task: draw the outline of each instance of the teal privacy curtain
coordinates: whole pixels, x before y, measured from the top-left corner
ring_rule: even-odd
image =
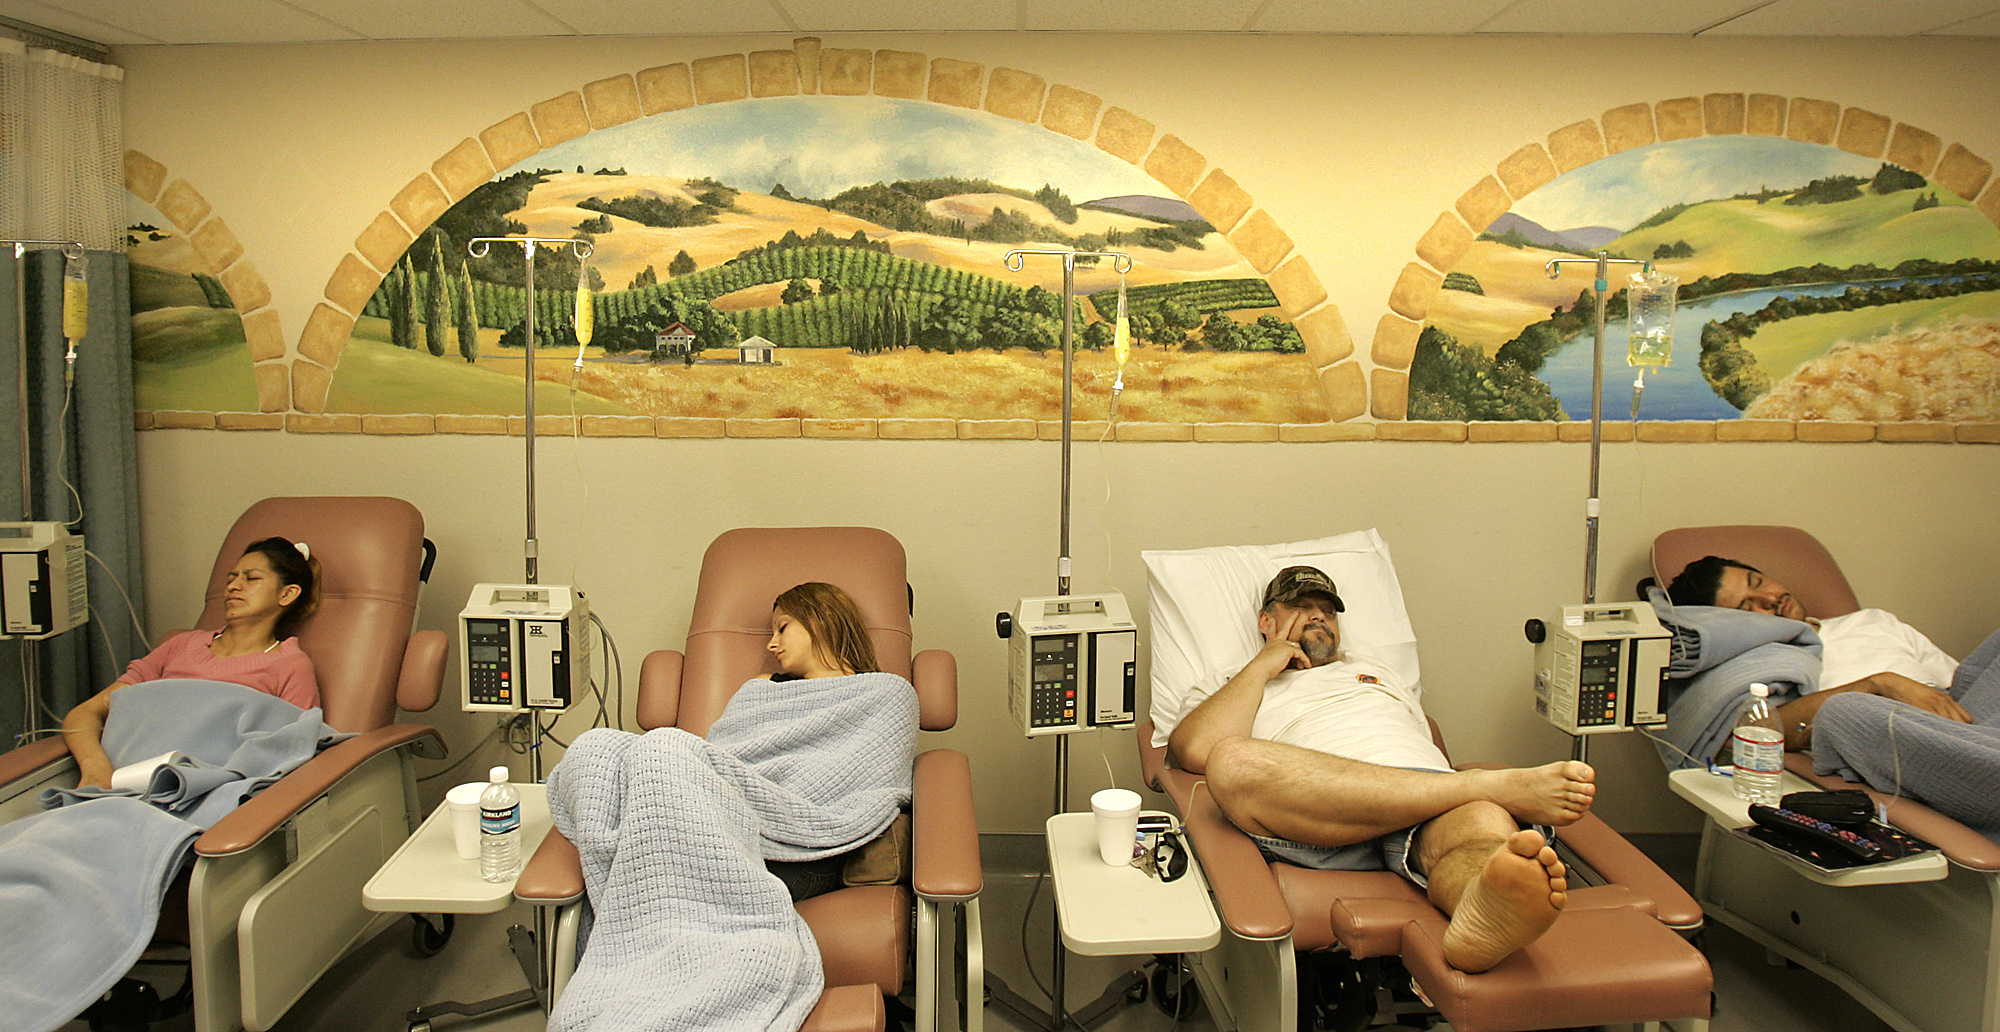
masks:
[[[62,335],[63,254],[56,250],[31,250],[17,258],[9,246],[0,252],[0,521],[59,521],[86,538],[90,617],[88,623],[39,642],[0,640],[0,748],[12,747],[22,732],[56,726],[70,707],[111,683],[144,648],[126,599],[136,608],[142,599],[128,264],[123,252],[88,250],[89,331],[79,344],[73,385],[65,382],[67,342]],[[22,474],[24,454],[29,478],[24,488]]]

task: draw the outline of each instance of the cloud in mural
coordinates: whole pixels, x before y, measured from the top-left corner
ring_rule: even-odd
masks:
[[[707,176],[738,187],[763,191],[780,182],[798,196],[829,197],[849,187],[875,182],[943,177],[979,177],[1031,187],[1053,182],[1077,200],[1132,194],[1166,194],[1156,180],[1084,143],[1010,119],[923,102],[870,98],[799,97],[707,106],[663,114],[594,133],[538,153],[505,171],[612,165],[634,173],[684,177]]]
[[[1804,144],[1781,138],[1722,136],[1649,145],[1621,152],[1566,174],[1523,199],[1514,209],[1518,214],[1552,230],[1600,224],[1626,230],[1671,204],[1690,204],[1757,191],[1766,187],[1785,188],[1833,175],[1871,176],[1880,163],[1835,148]]]

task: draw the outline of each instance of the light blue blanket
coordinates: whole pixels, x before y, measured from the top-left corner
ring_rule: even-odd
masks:
[[[1653,738],[1668,769],[1703,766],[1725,746],[1752,682],[1768,684],[1773,699],[1786,700],[1818,687],[1822,642],[1808,624],[1765,614],[1711,606],[1674,606],[1662,590],[1652,587],[1647,594],[1657,616],[1674,634],[1668,668],[1668,726]]]
[[[115,767],[178,750],[192,757],[186,764],[157,772],[148,790],[49,789],[39,799],[47,811],[0,826],[0,912],[6,915],[7,934],[0,936],[0,1011],[6,1028],[52,1030],[71,1019],[127,971],[151,939],[165,891],[187,859],[199,834],[261,788],[309,758],[323,744],[348,736],[326,729],[319,709],[306,710],[242,685],[168,679],[129,686],[117,692],[101,739]]]
[[[910,797],[917,722],[916,693],[900,676],[878,673],[777,683],[756,679],[741,687],[706,739],[670,727],[641,735],[603,728],[581,734],[547,778],[552,822],[578,848],[595,923],[575,973],[550,1016],[548,1030],[699,1030],[703,1032],[791,1032],[800,1026],[824,987],[818,946],[765,859],[800,860],[838,854],[880,835]]]

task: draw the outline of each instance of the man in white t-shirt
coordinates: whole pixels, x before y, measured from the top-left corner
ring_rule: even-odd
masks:
[[[1414,685],[1404,685],[1386,665],[1340,651],[1338,614],[1345,610],[1333,581],[1317,568],[1296,565],[1280,572],[1267,588],[1256,622],[1266,645],[1243,669],[1209,692],[1198,686],[1190,695],[1199,702],[1177,720],[1168,736],[1168,758],[1178,767],[1204,776],[1222,812],[1273,856],[1307,866],[1335,869],[1389,869],[1425,888],[1432,902],[1452,918],[1443,941],[1446,960],[1465,972],[1485,971],[1544,933],[1566,901],[1566,872],[1542,831],[1522,826],[1562,826],[1580,819],[1595,798],[1594,770],[1571,760],[1535,768],[1454,772],[1433,741]]]
[[[1918,631],[1882,609],[1865,609],[1823,620],[1813,618],[1787,587],[1743,562],[1712,555],[1690,564],[1666,589],[1675,605],[1708,605],[1759,612],[1804,622],[1815,628],[1824,646],[1819,687],[1784,705],[1778,711],[1786,729],[1788,751],[1809,750],[1814,717],[1825,702],[1841,694],[1860,692],[1902,702],[1957,722],[1972,722],[1970,713],[1948,693],[1958,663]]]

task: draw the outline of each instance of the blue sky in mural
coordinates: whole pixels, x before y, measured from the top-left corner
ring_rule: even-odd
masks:
[[[1881,163],[1831,147],[1771,137],[1715,136],[1692,140],[1670,141],[1624,151],[1564,174],[1520,201],[1513,211],[1552,231],[1598,225],[1626,231],[1668,205],[1718,199],[1765,188],[1794,189],[1816,179],[1837,174],[1871,177]]]
[[[956,176],[986,178],[1003,185],[1032,189],[1051,182],[1076,201],[1131,194],[1169,195],[1165,188],[1130,165],[1083,142],[1007,118],[925,102],[872,98],[798,97],[719,104],[665,113],[593,133],[538,153],[502,173],[541,168],[622,167],[629,173],[680,177],[709,176],[731,186],[763,193],[779,182],[796,196],[829,197],[848,187],[880,181]]]

